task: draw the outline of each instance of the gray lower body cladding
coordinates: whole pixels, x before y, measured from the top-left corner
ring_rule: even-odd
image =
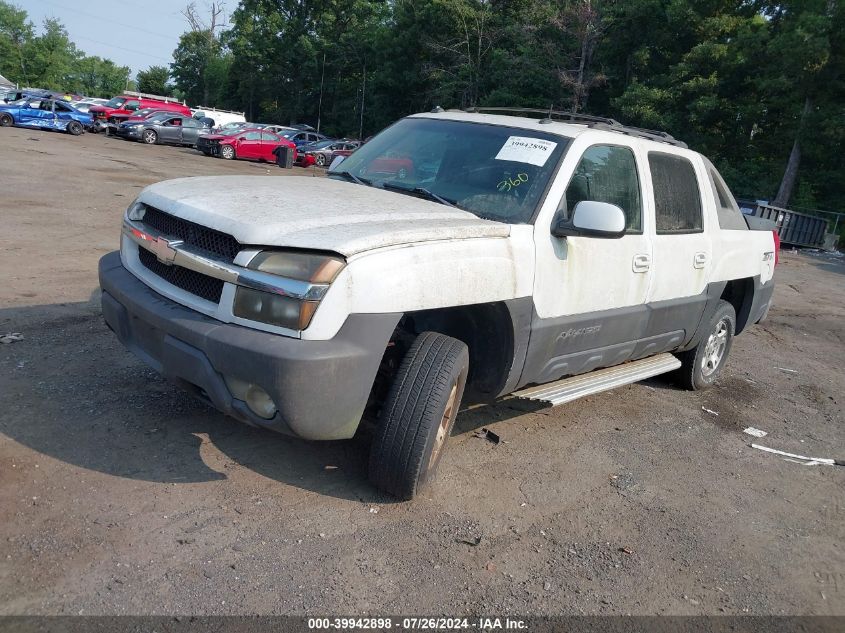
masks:
[[[748,322],[753,324],[761,322],[767,318],[769,310],[771,306],[775,283],[771,280],[763,285],[758,277],[754,279],[754,289],[753,300],[751,304]]]
[[[703,293],[688,297],[590,313],[543,319],[534,312],[531,325],[524,367],[518,385],[539,384],[555,381],[564,376],[576,375],[665,352],[682,351],[696,346],[701,335],[702,324],[707,324],[715,311],[726,286],[725,282],[711,283]],[[774,281],[763,285],[758,277],[748,281],[753,283],[753,293],[747,295],[738,313],[739,322],[752,324],[764,319],[771,302]]]
[[[104,319],[124,345],[157,371],[200,397],[222,412],[246,423],[309,439],[320,440],[343,439],[353,436],[363,412],[386,346],[401,315],[397,314],[351,315],[334,339],[327,341],[303,341],[217,321],[173,302],[150,289],[122,266],[118,252],[105,255],[100,261],[99,271]],[[232,397],[223,376],[229,376],[261,386],[277,404],[278,411],[274,419],[266,420],[253,414],[243,402]]]
[[[667,318],[663,310],[647,304],[585,314],[543,319],[535,314],[521,384],[552,382],[564,376],[574,375],[667,351],[680,349],[699,325],[706,301],[688,301],[671,301],[674,318]]]

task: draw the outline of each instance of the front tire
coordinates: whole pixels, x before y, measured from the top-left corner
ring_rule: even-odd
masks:
[[[142,135],[142,141],[146,144],[155,145],[158,141],[158,137],[157,133],[153,130],[145,130]]]
[[[462,399],[469,368],[469,353],[466,345],[457,339],[434,332],[423,332],[415,340],[406,354],[396,375],[381,414],[370,454],[369,477],[372,483],[383,491],[404,500],[412,499],[420,489],[433,480],[446,442],[452,430]]]
[[[228,160],[232,160],[236,157],[235,151],[233,147],[229,145],[223,145],[220,150],[220,155],[223,159]]]
[[[317,154],[315,158],[316,165],[320,167],[325,167],[326,161],[326,159],[325,155],[321,154]]]
[[[75,121],[71,121],[67,126],[67,130],[71,135],[78,136],[83,134],[84,130],[83,126],[79,122]]]
[[[14,120],[12,116],[8,114],[2,114],[0,117],[0,127],[9,127],[13,126]]]
[[[721,299],[716,310],[710,321],[703,337],[696,347],[678,355],[682,365],[678,372],[678,382],[684,387],[691,390],[702,390],[711,386],[722,371],[730,352],[736,329],[736,316],[734,306]]]

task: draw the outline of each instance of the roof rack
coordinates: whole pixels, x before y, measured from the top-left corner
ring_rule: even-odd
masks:
[[[600,124],[593,126],[596,129],[605,129],[627,135],[663,143],[686,149],[688,146],[685,142],[675,139],[673,136],[666,132],[618,124],[615,126],[604,126]]]
[[[576,124],[584,124],[593,129],[606,130],[654,141],[664,143],[683,148],[688,148],[687,144],[676,139],[666,132],[624,125],[615,119],[571,112],[521,107],[474,107],[461,110],[470,113],[483,113],[508,112],[522,114],[540,114],[545,116],[540,123],[551,123],[555,117],[569,121]]]
[[[207,107],[199,106],[191,109],[196,111],[211,112],[229,114],[239,115],[241,116],[245,115],[245,112],[241,112],[216,108],[212,107]]]
[[[135,91],[127,91],[122,92],[123,95],[128,96],[157,100],[166,102],[167,103],[181,103],[177,98],[158,95],[149,94]],[[184,100],[181,104],[185,105]]]
[[[594,116],[571,112],[557,111],[549,109],[528,108],[520,107],[473,107],[463,110],[466,112],[476,113],[493,112],[510,112],[526,114],[545,114],[547,119],[551,120],[552,116],[555,116],[576,122],[592,123],[593,124],[601,123],[609,125],[621,125],[612,118]]]

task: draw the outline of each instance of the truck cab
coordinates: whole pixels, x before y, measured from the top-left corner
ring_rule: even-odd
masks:
[[[138,93],[126,93],[126,94],[114,97],[104,105],[92,105],[89,110],[94,119],[95,125],[103,129],[107,128],[108,124],[117,124],[124,121],[130,116],[141,110],[148,109],[154,109],[160,111],[166,111],[190,117],[192,116],[191,110],[186,105],[167,97],[160,97]]]
[[[771,231],[750,231],[726,185],[711,162],[667,134],[623,126],[613,120],[567,114],[537,118],[457,111],[413,115],[395,123],[330,170],[327,177],[216,177],[168,181],[146,188],[125,213],[121,251],[104,257],[100,265],[104,318],[125,345],[165,375],[220,410],[244,422],[313,440],[344,440],[371,423],[370,478],[376,486],[400,498],[411,498],[432,480],[458,411],[470,404],[517,396],[553,406],[583,395],[671,371],[684,388],[712,387],[728,359],[733,337],[767,316],[774,286],[775,244]]]

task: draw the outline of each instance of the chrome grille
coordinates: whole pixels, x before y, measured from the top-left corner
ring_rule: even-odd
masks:
[[[242,247],[232,236],[171,215],[149,206],[145,210],[142,222],[165,236],[178,238],[187,244],[204,251],[214,257],[232,263]]]
[[[197,272],[178,266],[162,264],[154,254],[139,246],[138,251],[139,259],[142,265],[153,273],[172,285],[213,303],[219,303],[223,288],[224,282]]]

